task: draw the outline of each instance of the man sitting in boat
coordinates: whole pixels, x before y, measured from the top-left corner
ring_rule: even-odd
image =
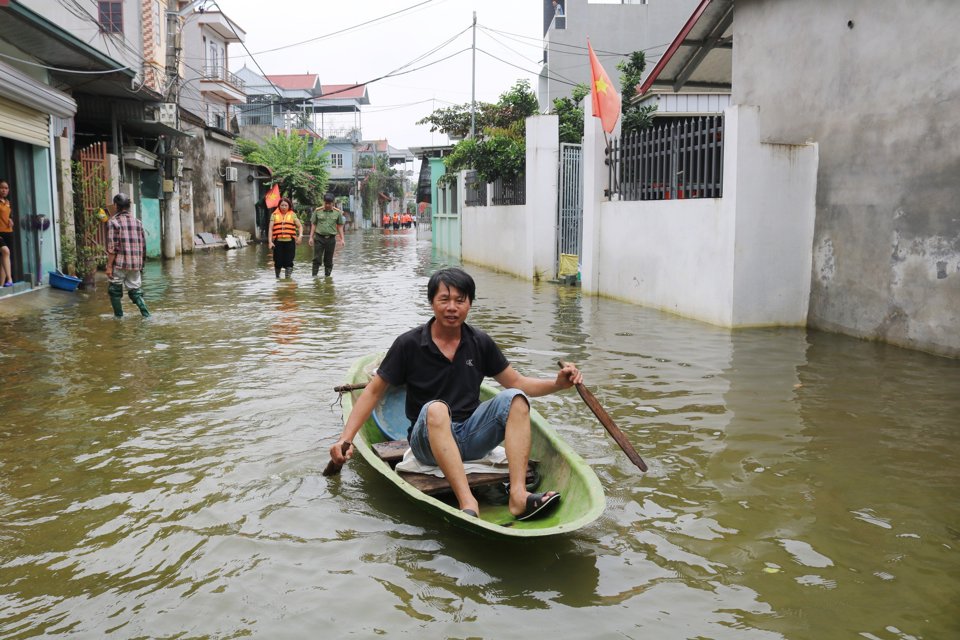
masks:
[[[350,443],[378,404],[390,385],[407,385],[405,413],[412,423],[408,438],[413,454],[421,463],[439,466],[451,487],[462,510],[470,515],[478,515],[479,504],[469,487],[463,461],[481,458],[502,442],[508,459],[510,512],[519,519],[524,520],[543,515],[559,503],[560,493],[553,491],[533,494],[526,490],[525,480],[531,445],[529,397],[543,396],[583,382],[582,373],[570,362],[554,378],[532,378],[520,375],[508,362],[492,338],[465,322],[475,296],[475,281],[460,268],[444,268],[431,275],[427,290],[434,316],[430,321],[397,337],[376,372],[356,402],[339,439],[330,449],[332,462],[342,464],[353,455],[352,445],[342,454],[343,443]],[[494,378],[505,390],[486,402],[479,402],[480,387],[486,375]]]

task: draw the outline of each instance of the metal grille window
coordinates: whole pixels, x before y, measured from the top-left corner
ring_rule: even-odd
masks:
[[[520,205],[525,204],[525,176],[522,174],[509,179],[498,178],[492,184],[492,205]]]
[[[101,30],[108,33],[123,33],[122,10],[122,2],[101,1],[98,3],[99,9],[99,15],[98,20]]]
[[[465,179],[465,204],[468,206],[487,206],[487,185],[478,175],[475,171],[466,172]]]
[[[626,134],[612,143],[608,162],[610,183],[608,194],[617,193],[624,200],[654,200],[722,197],[723,116],[718,115],[682,118],[643,130]]]

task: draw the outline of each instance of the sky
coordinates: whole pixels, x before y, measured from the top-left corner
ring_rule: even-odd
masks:
[[[245,43],[229,45],[230,70],[235,71],[244,65],[262,75],[317,73],[322,84],[366,83],[371,104],[362,108],[361,124],[364,139],[386,139],[395,148],[448,144],[447,137],[415,123],[437,109],[471,102],[473,14],[476,10],[476,101],[494,102],[519,79],[527,79],[535,93],[543,47],[543,4],[541,0],[280,0],[264,3],[247,0],[216,0],[215,5],[246,33]],[[387,74],[394,76],[370,82]]]

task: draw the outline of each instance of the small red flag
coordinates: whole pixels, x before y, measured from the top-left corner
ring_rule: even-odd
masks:
[[[588,39],[588,48],[591,70],[591,85],[593,116],[600,118],[603,130],[607,133],[612,133],[621,112],[621,99],[597,57]]]
[[[270,191],[266,194],[265,199],[265,203],[268,208],[273,208],[277,207],[281,198],[279,187],[279,184],[274,184]]]

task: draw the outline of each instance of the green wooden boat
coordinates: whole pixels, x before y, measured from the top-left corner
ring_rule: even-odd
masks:
[[[391,449],[403,451],[405,443],[387,444],[392,440],[390,434],[405,433],[408,422],[402,410],[405,395],[403,389],[392,388],[381,404],[361,429],[354,441],[354,446],[365,461],[391,483],[421,506],[445,520],[474,532],[494,537],[523,538],[540,537],[569,533],[589,524],[599,517],[605,506],[604,492],[598,478],[589,465],[562,440],[535,409],[531,409],[532,442],[530,456],[536,471],[528,476],[528,482],[533,474],[539,476],[539,491],[552,490],[561,492],[560,505],[543,518],[524,521],[517,520],[508,510],[506,505],[486,501],[486,497],[496,497],[496,490],[506,479],[505,475],[492,480],[485,474],[471,474],[471,484],[480,502],[480,518],[461,513],[451,494],[438,487],[446,486],[446,481],[421,474],[408,474],[395,471],[396,458],[384,453]],[[383,355],[370,355],[358,360],[348,372],[346,385],[360,385],[366,383]],[[354,401],[362,393],[360,389],[343,393],[342,399],[344,420],[351,413]],[[482,385],[481,399],[492,397],[497,391],[492,386]],[[402,418],[403,425],[377,423],[393,422]]]

